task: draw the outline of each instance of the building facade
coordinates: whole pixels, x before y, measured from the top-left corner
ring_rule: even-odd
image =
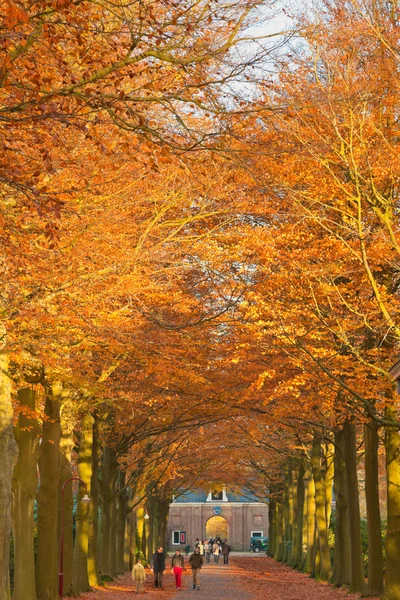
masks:
[[[193,549],[196,538],[202,540],[219,536],[223,539],[227,539],[233,550],[240,551],[249,550],[251,536],[268,536],[268,504],[259,502],[256,498],[231,493],[224,491],[218,493],[188,492],[177,498],[170,505],[167,535],[167,548],[171,551],[178,549],[184,550],[188,544]]]

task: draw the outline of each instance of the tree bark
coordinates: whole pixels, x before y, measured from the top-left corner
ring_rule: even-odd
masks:
[[[387,485],[387,522],[386,555],[385,582],[384,600],[399,600],[400,596],[400,570],[399,566],[400,548],[400,434],[397,428],[386,426],[385,431],[386,465]],[[398,420],[397,410],[395,405],[391,405],[386,408],[386,415],[389,419]]]
[[[90,487],[92,472],[92,454],[93,432],[93,418],[89,412],[83,415],[81,426],[81,431],[78,460],[78,471],[80,479],[86,484],[86,490],[81,484],[78,489],[78,499],[76,517],[76,528],[74,554],[74,590],[76,594],[83,592],[90,591],[88,572],[88,555],[89,533],[89,512],[90,508],[89,504],[81,501],[86,491],[90,497],[91,491]]]
[[[304,474],[303,481],[304,492],[303,503],[303,514],[302,537],[302,560],[300,568],[301,571],[304,572],[306,563],[307,555],[307,529],[308,525],[307,520],[307,499],[306,484],[307,482]]]
[[[115,560],[116,552],[115,523],[115,503],[117,467],[117,463],[114,450],[106,446],[103,450],[101,464],[100,475],[102,506],[102,520],[101,524],[102,534],[101,570],[102,574],[111,578],[116,574]]]
[[[150,518],[145,520],[146,542],[146,556],[148,561],[149,561],[154,552],[154,525],[155,513],[153,505],[154,501],[152,497],[148,497],[146,506],[149,517]]]
[[[284,499],[283,497],[283,517],[284,521],[283,536],[283,554],[282,561],[287,563],[289,556],[289,544],[291,539],[290,524],[290,495],[291,473],[289,467],[286,467],[285,472]]]
[[[133,563],[132,562],[132,540],[133,538],[132,533],[133,517],[132,512],[129,512],[126,518],[125,524],[124,541],[124,573],[132,570]]]
[[[114,487],[114,493],[110,500],[110,529],[111,527],[110,536],[111,551],[110,555],[111,573],[114,578],[118,575],[117,558],[117,512],[116,489],[116,474],[115,472]]]
[[[60,391],[56,388],[52,389],[46,388],[45,417],[39,456],[40,487],[37,496],[37,507],[38,511],[37,524],[38,541],[37,554],[37,567],[36,580],[38,600],[58,600],[59,519],[60,445],[61,434],[60,415],[60,405],[57,396]]]
[[[11,383],[8,374],[8,355],[2,351],[6,340],[5,332],[0,324],[0,454],[1,458],[0,469],[0,600],[9,600],[11,595],[10,590],[9,567],[10,542],[11,528],[11,507],[12,479],[13,471],[17,455],[17,446],[13,434],[13,411],[11,397]]]
[[[167,499],[163,499],[160,509],[160,527],[159,531],[158,544],[165,548],[166,544],[166,536],[168,524],[169,508],[169,502]]]
[[[335,453],[334,448],[334,444],[328,442],[325,449],[325,459],[326,465],[325,478],[326,500],[326,505],[327,527],[329,530],[330,525],[332,506],[333,487],[334,479],[334,457]]]
[[[144,541],[143,541],[145,534],[145,518],[144,520],[145,512],[145,508],[138,508],[135,513],[136,519],[135,518],[136,524],[136,529],[135,538],[137,534],[138,545],[135,551],[135,563],[136,561],[136,554],[140,554],[141,551],[145,555],[144,549]]]
[[[268,545],[268,556],[272,557],[275,553],[276,528],[276,503],[274,499],[270,497],[269,501],[268,510],[269,514]]]
[[[145,558],[149,563],[151,558],[149,541],[151,524],[150,525],[151,518],[151,514],[149,519],[144,519],[144,523],[142,541],[142,551],[145,556]]]
[[[88,577],[90,586],[97,586],[101,585],[100,568],[100,558],[98,553],[99,543],[99,520],[98,516],[99,508],[99,483],[98,476],[99,464],[101,453],[100,424],[98,416],[94,414],[93,433],[92,458],[92,470],[90,488],[91,503],[89,509],[89,530],[88,553]]]
[[[304,475],[305,471],[304,466],[304,461],[302,458],[299,463],[297,479],[296,500],[296,534],[294,537],[292,552],[292,566],[300,569],[302,567],[303,559],[303,528],[304,506],[305,494]]]
[[[383,563],[382,540],[379,494],[378,456],[379,446],[379,438],[378,434],[379,426],[372,418],[364,427],[365,463],[365,490],[367,514],[368,540],[368,593],[372,596],[381,596],[383,592]]]
[[[350,544],[349,531],[348,500],[347,483],[345,466],[344,445],[344,434],[343,429],[335,431],[335,459],[334,480],[336,504],[336,524],[335,539],[334,558],[333,581],[335,585],[339,587],[343,585],[348,586],[350,582],[351,575],[350,570]]]
[[[294,461],[292,471],[290,489],[290,531],[291,535],[290,554],[289,564],[293,567],[296,566],[295,561],[295,553],[297,538],[297,508],[298,476],[298,471],[296,462]]]
[[[316,523],[319,541],[320,563],[320,569],[316,571],[316,575],[323,581],[329,581],[331,574],[331,565],[328,538],[327,524],[326,505],[326,483],[323,476],[321,465],[321,461],[322,447],[321,440],[316,434],[314,437],[312,453],[312,468],[315,485],[316,519]]]
[[[277,502],[277,517],[276,552],[274,556],[275,560],[281,562],[283,558],[284,548],[284,529],[283,500]]]
[[[306,473],[306,478],[307,482],[306,487],[307,520],[307,545],[305,567],[305,571],[310,574],[313,572],[315,557],[315,540],[316,518],[315,489],[315,484],[310,467]]]
[[[359,494],[357,474],[356,435],[354,424],[347,419],[344,424],[345,452],[345,463],[348,494],[348,507],[351,561],[350,559],[351,571],[350,592],[365,595],[366,591],[365,579],[364,575],[361,539],[360,520]]]
[[[26,411],[20,413],[17,424],[14,431],[19,450],[18,458],[13,477],[12,494],[12,525],[14,545],[14,581],[13,600],[36,600],[36,585],[34,551],[34,501],[36,494],[38,481],[37,470],[37,463],[39,444],[39,424],[34,416],[35,406],[35,391],[28,386],[18,391],[19,405]]]
[[[69,397],[63,401],[61,408],[61,429],[60,452],[60,479],[59,483],[60,493],[64,483],[73,476],[72,469],[72,453],[74,446],[74,438],[73,434],[76,422],[76,414],[75,403]],[[63,508],[64,520],[64,550],[63,573],[63,586],[65,596],[73,593],[73,557],[74,553],[73,534],[73,488],[70,483],[65,487],[64,494]]]
[[[125,472],[119,469],[117,478],[118,480],[117,503],[116,511],[117,510],[116,544],[116,567],[118,573],[123,573],[125,564],[124,557],[125,539],[125,535],[127,516],[127,507],[128,495],[125,486]]]

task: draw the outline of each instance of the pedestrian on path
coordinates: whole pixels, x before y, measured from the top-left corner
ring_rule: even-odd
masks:
[[[210,541],[211,540],[205,540],[204,545],[204,551],[207,563],[210,563],[210,559],[212,550],[212,545]]]
[[[220,546],[217,541],[215,541],[212,548],[212,551],[214,559],[214,563],[217,564],[218,564],[219,560],[220,550]]]
[[[175,576],[176,588],[178,590],[180,590],[182,585],[182,573],[185,569],[184,564],[184,558],[181,554],[179,550],[176,551],[172,558],[171,565],[171,572],[173,572]]]
[[[192,569],[193,583],[193,589],[197,589],[200,590],[200,577],[199,573],[203,565],[203,558],[200,554],[199,548],[196,548],[194,553],[190,556],[189,561],[189,565],[190,563]]]
[[[228,540],[225,540],[222,546],[222,553],[224,561],[224,564],[228,564],[229,557],[230,551],[231,553],[231,548],[227,541]]]
[[[132,577],[136,585],[136,593],[143,592],[144,590],[145,575],[145,571],[140,558],[134,566],[132,572]]]
[[[163,585],[163,576],[165,569],[165,555],[162,547],[160,546],[157,550],[153,555],[150,562],[151,567],[153,571],[154,577],[154,582],[155,588],[162,589]]]

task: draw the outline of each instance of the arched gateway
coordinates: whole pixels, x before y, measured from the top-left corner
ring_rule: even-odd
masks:
[[[220,537],[222,540],[227,539],[229,540],[229,526],[228,522],[224,517],[220,516],[214,516],[209,518],[207,522],[206,521],[205,538],[207,539]]]
[[[217,493],[198,491],[186,492],[180,495],[170,505],[166,547],[172,551],[179,549],[183,552],[188,544],[193,549],[196,538],[203,539],[219,536],[223,539],[227,538],[233,550],[249,550],[251,536],[268,537],[268,504],[260,502],[255,498],[225,491]]]

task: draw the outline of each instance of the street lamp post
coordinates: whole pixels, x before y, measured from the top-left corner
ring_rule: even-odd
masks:
[[[72,481],[77,481],[83,485],[85,489],[85,494],[81,501],[85,503],[90,503],[90,497],[88,496],[86,483],[81,479],[77,477],[72,477],[65,481],[62,487],[61,496],[61,513],[60,517],[61,522],[60,541],[60,547],[59,570],[59,598],[63,598],[63,560],[64,538],[64,494],[65,488],[68,483]]]

